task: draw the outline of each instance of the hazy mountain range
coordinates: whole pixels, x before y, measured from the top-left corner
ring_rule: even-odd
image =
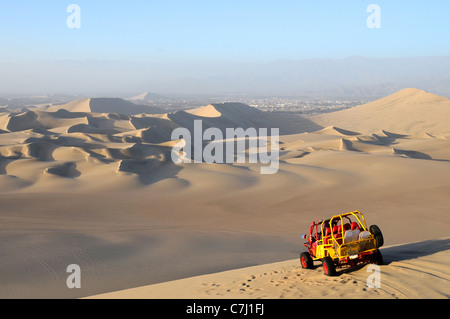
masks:
[[[450,56],[438,57],[392,58],[377,59],[360,57],[351,57],[343,59],[317,59],[293,61],[285,60],[265,63],[209,62],[183,63],[149,63],[102,61],[93,60],[81,61],[60,60],[37,63],[0,63],[0,94],[4,96],[15,94],[77,94],[89,96],[129,97],[148,91],[164,95],[185,95],[190,96],[201,95],[260,96],[292,96],[319,97],[323,96],[374,97],[382,97],[406,87],[419,87],[432,93],[450,97]]]

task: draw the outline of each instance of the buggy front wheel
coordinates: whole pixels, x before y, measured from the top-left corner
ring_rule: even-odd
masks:
[[[336,274],[336,268],[334,263],[331,257],[325,257],[322,259],[323,265],[324,274],[328,276],[335,276]]]
[[[372,263],[378,265],[383,265],[384,263],[382,255],[380,251],[381,250],[377,250],[377,251],[373,253],[372,258]]]
[[[307,269],[311,269],[314,267],[312,258],[308,252],[302,252],[300,256],[300,260],[302,267],[302,268]]]

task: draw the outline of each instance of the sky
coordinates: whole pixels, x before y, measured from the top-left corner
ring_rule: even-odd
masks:
[[[450,56],[450,0],[417,1],[391,0],[294,1],[236,0],[219,1],[187,0],[130,0],[126,1],[86,0],[57,1],[49,0],[0,0],[0,62],[34,62],[54,60],[97,60],[151,62],[198,62],[207,61],[266,62],[277,60],[296,60],[316,58],[338,59],[353,56],[360,56],[376,58],[395,57]],[[66,22],[73,12],[67,12],[67,7],[74,3],[80,7],[80,28],[69,28]],[[369,28],[366,21],[375,12],[366,12],[370,4],[376,4],[380,9],[380,28]]]

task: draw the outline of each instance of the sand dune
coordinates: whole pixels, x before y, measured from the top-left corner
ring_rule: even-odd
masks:
[[[131,102],[122,99],[116,98],[88,98],[71,102],[67,104],[61,105],[53,105],[46,109],[50,112],[55,112],[61,110],[66,110],[71,112],[100,113],[116,113],[128,115],[132,115],[141,113],[156,114],[164,112],[157,107],[153,107],[135,104]]]
[[[93,296],[89,299],[293,299],[310,298],[403,299],[407,298],[418,299],[448,299],[450,295],[450,275],[447,270],[450,265],[450,238],[446,238],[382,248],[382,253],[386,264],[380,267],[380,279],[381,287],[367,286],[368,277],[374,272],[369,270],[367,266],[353,270],[348,269],[340,270],[337,277],[328,277],[324,275],[320,262],[315,263],[316,269],[312,270],[302,269],[298,260],[293,260],[189,278],[185,279],[115,292]]]
[[[58,106],[53,106],[45,110],[32,110],[22,113],[10,113],[1,117],[2,137],[3,143],[0,147],[0,154],[4,158],[2,172],[6,175],[6,163],[16,160],[34,159],[41,162],[53,162],[46,170],[54,168],[53,161],[57,165],[65,165],[54,158],[55,151],[62,160],[70,162],[70,155],[74,149],[85,157],[77,156],[78,161],[92,164],[91,159],[95,159],[97,164],[117,162],[119,172],[124,171],[138,175],[150,174],[155,160],[170,166],[167,162],[172,144],[171,133],[174,128],[183,126],[193,131],[193,121],[202,118],[204,128],[217,127],[224,130],[228,127],[282,127],[282,160],[290,164],[299,164],[311,154],[323,151],[357,152],[380,156],[396,156],[413,159],[446,161],[450,159],[448,150],[448,140],[445,136],[448,132],[448,99],[430,94],[420,90],[406,89],[386,98],[348,110],[324,115],[311,117],[307,120],[299,118],[289,121],[281,116],[264,113],[239,103],[233,103],[210,105],[197,109],[162,115],[124,115],[110,112],[125,109],[129,106],[129,102],[116,99],[85,99]],[[422,130],[413,130],[406,133],[405,130],[396,131],[390,120],[412,128],[411,123],[416,123],[416,118],[423,115],[424,110],[433,118],[422,117]],[[313,122],[321,123],[326,120],[338,123],[345,119],[345,127],[332,125],[324,128]],[[398,117],[408,111],[408,120],[401,121]],[[367,127],[374,127],[372,131],[367,131]],[[102,112],[93,112],[96,108]],[[70,147],[68,153],[63,150]]]
[[[390,96],[370,103],[346,110],[333,113],[309,117],[309,119],[323,126],[335,125],[344,129],[355,130],[364,134],[373,133],[381,129],[393,132],[399,134],[416,135],[428,134],[448,134],[448,125],[444,119],[450,118],[450,99],[432,94],[422,90],[414,89],[405,89]]]
[[[67,104],[61,105],[56,105],[52,106],[47,109],[48,112],[57,112],[61,110],[65,110],[68,111],[72,113],[77,112],[82,112],[87,113],[91,112],[91,108],[90,105],[91,99],[87,98],[88,99],[84,99],[73,101]]]
[[[435,248],[449,244],[443,240],[432,242],[427,240],[448,236],[448,213],[450,185],[450,156],[449,103],[447,99],[418,90],[407,89],[384,99],[344,111],[309,117],[266,113],[239,103],[214,104],[193,110],[164,114],[132,114],[117,112],[129,104],[112,99],[87,99],[48,108],[0,114],[0,233],[2,262],[0,266],[0,297],[15,298],[32,297],[84,297],[146,285],[161,284],[133,292],[125,296],[159,297],[168,296],[179,283],[160,284],[181,279],[192,285],[192,296],[230,298],[278,297],[291,298],[310,296],[325,297],[333,296],[383,298],[449,297],[445,287],[439,290],[444,279],[448,281],[447,249]],[[365,290],[363,269],[331,279],[323,278],[320,268],[308,273],[298,269],[297,256],[302,247],[300,237],[312,220],[356,209],[363,211],[372,224],[380,225],[388,245],[423,241],[423,245],[389,247],[384,250],[391,261],[383,269],[387,286],[379,290]],[[280,128],[280,162],[278,174],[260,175],[261,164],[173,164],[169,156],[175,141],[170,140],[173,128],[184,127],[192,131],[194,120],[203,120],[203,128]],[[83,286],[81,290],[69,290],[65,285],[67,264],[78,263],[83,271]],[[432,254],[418,253],[407,259],[402,258],[413,250],[423,251],[429,243]],[[416,283],[399,283],[416,270],[419,278]],[[183,279],[212,273],[223,273],[217,276]],[[183,296],[188,290],[180,289],[173,297]],[[327,285],[334,285],[335,291],[326,290]],[[221,272],[238,268],[233,274]],[[262,268],[240,270],[255,265]],[[276,265],[270,263],[289,260]]]
[[[124,172],[134,174],[139,181],[148,180],[149,175],[153,174],[160,164],[169,165],[170,153],[174,143],[171,139],[172,130],[177,127],[185,127],[192,130],[195,119],[203,120],[203,128],[218,127],[224,131],[229,127],[275,127],[285,119],[266,114],[248,106],[237,103],[218,104],[192,110],[160,115],[141,114],[137,115],[128,115],[116,113],[103,113],[127,109],[131,103],[114,99],[85,99],[58,106],[52,106],[45,110],[31,110],[20,114],[12,113],[2,117],[2,125],[6,130],[2,137],[4,145],[0,147],[0,154],[10,161],[15,159],[34,160],[50,163],[41,173],[55,172],[55,176],[77,178],[82,177],[83,172],[75,174],[65,172],[66,162],[70,162],[74,165],[83,163],[88,172],[95,169],[95,165],[117,163],[116,173]],[[293,133],[300,132],[303,128],[296,127],[293,123],[284,127],[285,132]],[[26,181],[39,184],[47,181],[42,179]],[[0,188],[11,191],[8,185],[0,184]],[[76,161],[71,161],[70,154],[74,155]],[[41,165],[37,165],[35,170],[41,170]],[[6,176],[6,167],[1,170]],[[119,179],[120,175],[114,174]],[[54,153],[58,154],[55,159]],[[17,177],[22,178],[20,173]]]
[[[37,121],[38,117],[36,113],[32,111],[27,111],[29,112],[21,113],[23,114],[12,115],[7,124],[6,127],[7,130],[13,132],[39,128],[41,127],[41,123]]]

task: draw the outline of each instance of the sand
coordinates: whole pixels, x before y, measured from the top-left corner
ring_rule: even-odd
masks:
[[[239,103],[214,104],[193,110],[166,114],[119,114],[112,99],[81,100],[49,109],[32,108],[21,113],[6,112],[0,114],[0,268],[0,298],[79,298],[120,291],[107,297],[176,298],[191,294],[200,298],[295,298],[313,296],[323,297],[418,298],[448,297],[448,247],[450,175],[449,100],[415,89],[407,89],[384,99],[343,111],[317,116],[291,116],[266,113]],[[365,268],[334,278],[324,278],[320,267],[307,273],[298,267],[297,258],[303,249],[301,235],[307,232],[311,221],[354,209],[365,213],[368,224],[378,224],[384,235],[389,263],[381,268],[386,287],[375,291],[365,288]],[[179,126],[193,130],[193,120],[202,119],[204,127],[280,128],[280,165],[277,175],[260,175],[261,164],[174,164],[169,156],[172,148],[171,131]],[[82,289],[67,289],[67,267],[78,263],[82,272]],[[417,281],[403,283],[409,272],[415,274]],[[249,289],[240,290],[245,280],[252,280]],[[326,288],[329,283],[336,288],[330,293]],[[429,288],[430,278],[436,279],[436,284]],[[186,288],[178,289],[179,279]]]
[[[88,299],[306,299],[340,298],[353,299],[444,299],[450,296],[450,275],[448,271],[450,264],[450,238],[439,239],[382,248],[385,265],[380,266],[380,284],[375,286],[375,282],[370,276],[374,275],[374,270],[367,266],[341,270],[333,277],[324,276],[320,261],[315,263],[315,269],[311,270],[302,269],[298,259],[206,275],[110,293],[93,296]]]

